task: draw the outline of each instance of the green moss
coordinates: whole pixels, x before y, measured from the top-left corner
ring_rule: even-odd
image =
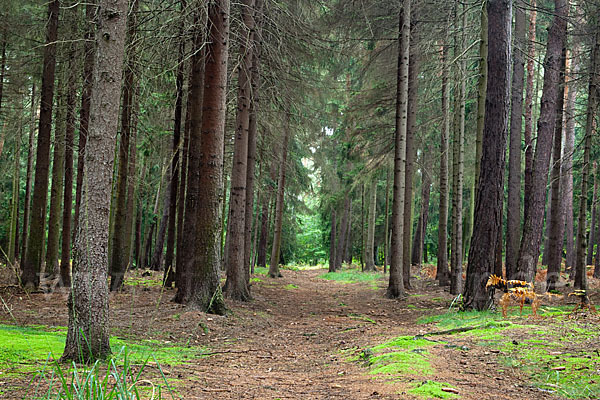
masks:
[[[369,364],[372,368],[369,372],[371,374],[376,374],[395,375],[399,374],[420,375],[430,375],[434,372],[430,363],[425,356],[426,352],[402,351],[398,352],[385,353],[371,358],[370,357]]]
[[[254,277],[255,278],[250,278],[250,282],[262,282],[262,279]]]
[[[459,396],[453,393],[445,392],[441,388],[452,387],[450,384],[444,383],[427,380],[427,381],[416,384],[413,388],[408,390],[407,392],[414,395],[428,399],[436,398],[439,399],[451,399],[459,397]]]
[[[162,281],[150,278],[131,276],[133,277],[127,277],[124,282],[124,284],[130,286],[153,287],[159,287],[162,285]]]
[[[288,284],[284,286],[284,289],[289,290],[299,289],[298,288],[298,286],[294,284]]]
[[[19,327],[7,325],[0,325],[0,370],[15,373],[23,373],[36,371],[50,359],[58,359],[63,352],[66,338],[66,328]],[[117,362],[124,352],[123,348],[127,349],[130,362],[135,363],[141,363],[153,356],[161,365],[172,365],[180,363],[186,360],[201,357],[205,349],[198,347],[166,346],[162,343],[157,341],[139,341],[135,343],[114,337],[110,339],[113,352]]]
[[[348,313],[348,317],[355,320],[359,320],[367,322],[374,324],[376,324],[378,323],[374,320],[368,317],[361,314],[350,313],[349,315]]]
[[[319,278],[338,282],[348,284],[346,283],[368,282],[372,282],[383,278],[383,274],[378,272],[362,272],[357,269],[351,269],[347,270],[343,270],[335,272],[330,272],[320,275]]]
[[[254,270],[254,274],[267,275],[268,273],[268,268],[264,267],[260,267],[256,266]]]
[[[435,345],[437,343],[421,338],[416,339],[415,337],[411,336],[401,336],[389,341],[384,343],[380,345],[373,347],[373,351],[379,351],[392,348],[406,350],[413,350],[431,346]]]

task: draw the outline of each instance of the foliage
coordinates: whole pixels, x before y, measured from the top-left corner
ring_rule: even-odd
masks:
[[[319,276],[319,278],[329,280],[335,281],[347,284],[351,283],[364,282],[370,282],[379,280],[384,278],[383,274],[379,272],[362,272],[357,269],[349,269],[333,272],[328,272]]]

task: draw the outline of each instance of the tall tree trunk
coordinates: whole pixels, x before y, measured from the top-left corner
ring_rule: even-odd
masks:
[[[86,5],[86,12],[85,16],[86,24],[83,49],[84,53],[83,67],[82,76],[83,80],[82,84],[81,103],[79,122],[79,131],[78,154],[75,203],[75,209],[73,219],[73,229],[72,236],[74,240],[77,231],[80,212],[84,168],[85,164],[85,152],[90,114],[90,105],[93,77],[93,72],[95,61],[94,26],[94,21],[97,9],[96,0],[90,0]]]
[[[271,198],[272,200],[274,188],[270,187],[266,190],[267,194],[263,200],[261,215],[261,232],[258,247],[257,264],[262,267],[265,268],[267,264],[266,262],[267,254],[267,245],[269,232],[270,210]],[[270,169],[270,182],[274,182],[277,174],[277,166],[275,162],[271,162]]]
[[[330,241],[329,267],[328,272],[335,272],[336,268],[335,266],[336,254],[336,216],[336,212],[335,208],[332,208],[331,215]]]
[[[411,259],[412,219],[413,211],[412,207],[413,199],[413,182],[416,160],[417,150],[416,145],[418,98],[419,100],[418,91],[419,87],[418,82],[419,68],[418,31],[420,27],[416,22],[417,18],[414,8],[411,20],[409,67],[407,123],[406,154],[406,170],[404,204],[403,249],[403,277],[405,290],[411,288],[410,276],[411,266]]]
[[[73,149],[76,114],[77,80],[75,74],[70,73],[68,77],[67,89],[65,143],[64,174],[64,203],[62,221],[62,235],[60,273],[61,278],[60,283],[65,287],[71,287],[71,233],[73,202]],[[68,67],[69,72],[74,70],[75,61],[76,51],[74,45],[71,45]],[[76,26],[74,22],[71,29],[74,33]]]
[[[253,55],[254,27],[254,0],[242,0],[241,4],[243,24],[242,37],[239,51],[242,56],[241,62],[238,68],[238,88],[236,120],[236,129],[234,143],[234,151],[232,165],[229,207],[228,226],[229,250],[226,254],[225,265],[227,277],[224,289],[226,297],[237,300],[246,301],[250,299],[250,290],[246,275],[246,256],[245,252],[247,183],[249,131],[251,98],[251,79]],[[249,193],[248,198],[253,198],[253,193]],[[251,223],[252,211],[248,216]]]
[[[390,216],[389,218],[390,204],[390,195],[389,197],[390,189],[390,174],[389,169],[390,168],[386,167],[386,181],[385,204],[385,224],[384,241],[385,239],[384,248],[384,275],[387,271],[387,267],[389,264],[389,224]]]
[[[132,269],[134,265],[133,249],[135,237],[132,232],[136,223],[134,216],[136,215],[135,209],[141,180],[137,181],[134,179],[128,179],[127,192],[125,229],[124,227],[123,235],[128,239],[125,243],[125,253],[128,257],[128,264]],[[137,151],[137,134],[140,109],[139,92],[139,85],[133,99],[134,104],[131,119],[131,128],[129,140],[128,173],[129,177],[136,177]]]
[[[185,46],[184,38],[179,44],[178,61],[175,90],[176,98],[174,112],[174,118],[172,148],[171,171],[171,180],[170,203],[167,237],[167,245],[165,259],[165,271],[163,281],[165,287],[171,287],[175,279],[174,262],[175,246],[178,202],[178,198],[180,194],[180,187],[179,178],[180,172],[181,134],[181,129],[183,105],[183,90],[185,67],[184,69]],[[183,37],[184,26],[180,26],[180,33]],[[180,3],[183,12],[185,3]],[[183,198],[179,201],[183,202]]]
[[[421,265],[423,258],[423,253],[424,245],[427,229],[429,207],[431,186],[432,183],[431,176],[425,167],[430,165],[430,149],[426,146],[423,153],[423,164],[421,168],[422,179],[421,196],[421,207],[420,214],[412,248],[412,264]]]
[[[283,140],[281,158],[278,181],[276,200],[274,232],[273,242],[269,270],[269,276],[272,278],[280,277],[279,265],[280,257],[282,234],[284,199],[286,175],[286,170],[288,150],[288,143],[291,135],[290,116],[291,109],[288,106]]]
[[[506,237],[506,275],[510,280],[514,276],[519,248],[521,225],[521,153],[524,76],[524,53],[526,44],[527,20],[525,12],[520,6],[515,6],[515,26],[513,46],[513,70],[511,94],[510,131],[510,136],[508,170],[507,228]]]
[[[198,178],[190,177],[190,181],[197,179],[199,188],[204,192],[197,200],[197,206],[192,209],[198,212],[192,215],[197,218],[194,249],[184,270],[191,273],[190,279],[192,288],[187,303],[204,311],[222,314],[226,311],[219,282],[221,242],[221,207],[223,188],[223,159],[227,82],[227,65],[229,41],[229,29],[230,7],[229,0],[217,0],[208,5],[208,22],[209,38],[206,46],[205,71],[201,126],[190,126],[190,134],[198,138],[202,136],[197,174]],[[190,157],[190,167],[194,165]]]
[[[128,180],[130,179],[128,166],[130,147],[130,139],[132,127],[131,121],[134,107],[136,50],[134,44],[136,40],[137,21],[136,14],[138,7],[138,0],[133,0],[127,22],[127,41],[128,45],[122,95],[120,140],[118,157],[116,189],[116,196],[114,208],[114,224],[111,251],[110,270],[110,291],[116,291],[122,288],[125,273],[127,269],[129,260],[128,243],[132,238],[126,236],[127,219],[126,210]]]
[[[349,197],[348,204],[348,215],[346,227],[346,232],[345,237],[343,241],[343,253],[342,262],[346,262],[348,265],[352,265],[352,201]]]
[[[523,233],[517,265],[517,278],[531,282],[535,275],[539,256],[542,233],[547,180],[552,143],[552,139],[556,122],[556,104],[558,97],[561,55],[566,42],[566,20],[568,9],[566,0],[555,0],[555,16],[549,34],[544,71],[544,83],[538,127],[538,132],[532,174],[532,184],[530,196],[525,199],[529,212],[524,222]]]
[[[9,233],[9,243],[7,255],[9,264],[14,265],[18,254],[18,239],[19,206],[20,178],[20,153],[22,133],[23,128],[22,119],[23,112],[22,105],[22,99],[19,99],[18,118],[18,124],[14,147],[14,162],[12,188],[12,194],[10,206],[11,211]]]
[[[169,167],[166,179],[169,180],[164,194],[163,205],[163,213],[160,222],[155,245],[150,264],[150,269],[157,271],[161,270],[163,258],[164,246],[165,239],[169,216],[171,195],[171,191],[173,190],[171,177],[173,177]]]
[[[62,359],[83,362],[104,358],[110,354],[109,336],[108,267],[108,239],[109,215],[115,144],[117,129],[127,13],[127,0],[100,0],[98,16],[96,67],[94,72],[87,148],[82,197],[82,207],[86,212],[80,214],[79,228],[75,243],[73,286],[68,300],[69,320],[65,349]]]
[[[586,120],[584,143],[584,149],[581,182],[581,186],[578,218],[576,252],[575,277],[574,288],[581,290],[587,291],[587,275],[585,259],[586,241],[585,235],[586,231],[587,197],[589,185],[590,161],[595,114],[598,107],[598,100],[600,88],[600,23],[597,17],[594,23],[595,36],[590,61],[590,71]],[[582,299],[582,303],[587,304],[589,301],[587,294]],[[599,7],[595,7],[595,15],[597,16],[600,11]]]
[[[260,71],[259,67],[262,36],[262,28],[263,0],[256,0],[254,16],[256,26],[255,31],[252,36],[253,44],[250,82],[251,92],[249,110],[248,147],[247,167],[246,176],[246,198],[245,211],[244,266],[246,277],[246,284],[249,284],[250,271],[254,272],[254,263],[252,262],[252,235],[253,227],[252,225],[254,210],[255,175],[256,161],[258,110],[259,100],[258,93],[260,85]],[[258,218],[258,210],[256,214]]]
[[[556,112],[556,122],[554,134],[553,153],[553,161],[550,180],[551,188],[551,202],[552,213],[547,220],[550,226],[548,238],[548,248],[543,252],[548,254],[548,266],[546,278],[546,291],[554,290],[558,281],[562,262],[562,256],[564,233],[564,219],[563,208],[561,204],[561,200],[563,188],[560,187],[563,119],[566,67],[566,48],[563,48],[562,57],[560,66],[561,70]]]
[[[46,254],[45,261],[45,273],[47,277],[54,279],[59,271],[58,257],[61,226],[60,225],[61,221],[64,186],[64,174],[66,111],[66,84],[65,79],[68,72],[64,66],[64,70],[59,81],[55,118],[54,146],[52,168],[52,183],[50,194],[50,204],[48,224],[48,233]]]
[[[592,265],[593,259],[594,248],[597,240],[596,237],[597,213],[597,194],[598,190],[597,173],[597,167],[594,161],[593,166],[594,173],[592,196],[591,208],[591,212],[590,229],[588,235],[587,248],[586,265]]]
[[[564,138],[562,171],[560,187],[562,188],[562,196],[563,212],[565,216],[565,220],[566,268],[569,269],[575,265],[574,244],[573,203],[573,154],[575,146],[575,102],[577,94],[577,85],[573,84],[573,77],[578,76],[579,68],[575,60],[572,65],[567,87],[568,94],[565,113],[566,119],[565,133]]]
[[[512,2],[508,0],[488,0],[488,25],[489,44],[488,77],[486,101],[485,125],[483,138],[481,166],[475,212],[473,237],[468,259],[466,283],[464,294],[464,307],[468,309],[485,310],[493,298],[493,290],[487,291],[485,285],[489,276],[494,270],[496,250],[502,230],[501,224],[505,157],[508,132],[508,121],[510,98],[510,78]]]
[[[448,182],[449,178],[448,169],[449,135],[450,127],[449,100],[450,96],[448,82],[448,45],[444,44],[442,48],[442,111],[443,119],[441,132],[440,167],[440,184],[439,216],[438,239],[437,266],[436,278],[439,282],[439,286],[447,286],[449,283],[450,275],[448,265],[448,219],[449,197],[449,187]]]
[[[50,140],[52,125],[52,117],[54,90],[54,80],[56,61],[56,48],[60,0],[54,0],[48,3],[48,18],[45,44],[44,48],[40,111],[34,185],[29,232],[26,248],[26,253],[23,264],[23,273],[21,277],[21,282],[27,289],[36,289],[39,285],[44,244],[47,198],[49,166]]]
[[[525,153],[524,186],[524,195],[523,199],[524,207],[524,220],[529,219],[529,198],[532,192],[533,156],[534,152],[533,143],[533,114],[534,96],[537,97],[537,87],[534,93],[534,67],[535,55],[536,33],[536,21],[537,17],[536,0],[531,0],[528,36],[528,53],[525,102],[525,127],[524,131]],[[513,276],[506,276],[510,279],[516,278],[516,263],[512,266]]]
[[[366,257],[365,264],[365,271],[376,271],[375,262],[375,243],[374,245],[375,237],[376,213],[377,187],[377,179],[372,179],[369,190],[369,205],[367,226],[366,245],[366,249],[365,253]]]
[[[361,271],[364,271],[365,266],[365,262],[366,256],[365,258],[366,245],[365,222],[365,185],[364,182],[361,186],[361,206],[360,215],[361,219],[360,223],[361,229],[361,248],[360,257],[361,267]]]
[[[152,251],[152,245],[155,234],[154,233],[157,223],[159,208],[161,191],[162,179],[158,186],[153,208],[151,219],[146,229],[145,235],[145,239],[143,244],[141,268],[150,268],[151,259]]]
[[[389,298],[403,297],[405,293],[402,271],[403,253],[402,237],[404,230],[404,221],[403,214],[405,187],[406,153],[407,122],[408,114],[408,93],[410,42],[411,0],[404,0],[399,20],[398,56],[396,83],[397,83],[396,102],[395,129],[394,180],[393,195],[390,273],[389,282],[386,294]]]
[[[453,157],[452,222],[451,270],[450,283],[450,293],[456,295],[462,292],[463,283],[462,281],[463,245],[462,241],[463,229],[463,199],[464,177],[464,151],[465,115],[466,71],[466,59],[462,56],[458,56],[458,34],[455,35],[455,57],[461,57],[459,72],[459,82],[457,87],[458,95],[455,96]],[[461,49],[466,49],[466,34],[464,28],[466,25],[466,11],[463,5],[462,10],[463,14],[462,23]],[[458,4],[456,11],[458,15]]]
[[[30,224],[29,219],[31,204],[31,178],[33,167],[34,140],[35,134],[35,122],[36,110],[37,110],[35,101],[36,95],[36,88],[35,83],[32,84],[31,105],[31,111],[30,109],[31,116],[28,148],[26,177],[25,194],[25,202],[23,220],[23,224],[20,257],[21,265],[24,263],[25,256]]]
[[[341,269],[344,260],[345,250],[349,234],[348,223],[350,216],[350,195],[346,194],[344,198],[342,218],[339,224],[339,232],[336,253],[335,266],[335,270]]]

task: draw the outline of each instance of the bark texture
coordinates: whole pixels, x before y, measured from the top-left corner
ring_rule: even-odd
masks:
[[[528,55],[526,83],[525,106],[525,127],[524,131],[525,153],[524,188],[524,204],[523,208],[524,220],[528,220],[529,210],[529,203],[527,199],[529,198],[532,190],[533,154],[533,116],[534,94],[534,76],[535,72],[534,67],[536,35],[536,23],[537,17],[536,4],[536,0],[531,0],[530,15],[528,35]],[[513,276],[508,275],[509,279],[516,279],[516,264],[515,264]]]
[[[555,0],[555,16],[550,30],[544,67],[544,81],[540,112],[538,123],[538,132],[534,159],[533,164],[531,193],[525,200],[527,204],[528,213],[524,221],[523,233],[517,265],[517,278],[531,282],[535,275],[540,251],[544,214],[544,208],[546,196],[546,187],[554,129],[556,124],[555,116],[559,85],[561,56],[566,40],[566,20],[568,8],[566,0]]]
[[[110,354],[109,335],[108,270],[108,238],[111,186],[122,74],[127,14],[127,0],[101,0],[99,4],[96,40],[97,46],[91,103],[90,116],[82,197],[82,210],[75,243],[73,286],[68,300],[69,320],[65,349],[62,359],[83,362],[103,358]]]
[[[48,19],[45,44],[43,54],[43,63],[40,110],[35,172],[29,231],[21,279],[22,285],[29,289],[36,289],[39,285],[44,244],[47,198],[49,167],[50,140],[52,125],[52,116],[54,92],[54,82],[56,62],[56,47],[60,0],[53,0],[48,3]]]
[[[402,273],[403,249],[402,238],[404,230],[404,221],[403,214],[405,187],[406,149],[408,106],[408,93],[410,42],[411,0],[404,0],[399,20],[397,79],[395,130],[394,176],[393,195],[390,273],[389,282],[386,294],[390,298],[396,298],[405,296],[405,291]]]
[[[506,145],[508,133],[511,45],[511,12],[512,4],[510,0],[488,0],[489,44],[488,81],[486,99],[486,110],[483,140],[480,178],[475,211],[472,245],[469,253],[466,282],[464,294],[464,307],[468,309],[485,310],[493,300],[493,291],[487,291],[485,285],[489,276],[494,270],[496,247],[501,236],[501,221]]]
[[[438,242],[437,265],[436,279],[439,281],[440,286],[448,286],[450,277],[448,263],[448,219],[449,197],[449,187],[448,182],[449,178],[448,167],[449,135],[450,128],[449,103],[448,68],[447,55],[448,57],[448,46],[444,45],[442,49],[442,112],[443,118],[440,141],[441,143],[440,168],[440,190],[439,213]]]
[[[368,225],[367,230],[365,258],[365,271],[376,271],[375,262],[375,236],[376,214],[377,186],[377,179],[373,178],[369,190],[368,219],[367,223]]]

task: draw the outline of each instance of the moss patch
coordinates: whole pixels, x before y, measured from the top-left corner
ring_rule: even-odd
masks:
[[[436,398],[437,399],[452,399],[460,397],[453,393],[442,391],[442,388],[451,388],[452,386],[446,383],[437,382],[428,380],[427,381],[416,384],[413,388],[408,390],[407,392],[416,396],[428,399]]]
[[[284,286],[284,289],[289,290],[293,290],[298,289],[298,286],[294,284],[288,284]]]
[[[333,272],[328,272],[319,276],[319,278],[338,282],[346,284],[352,283],[363,282],[371,282],[376,281],[383,278],[383,274],[378,272],[362,272],[357,269],[349,269]]]
[[[431,375],[434,371],[424,352],[405,351],[386,353],[373,357],[368,361],[372,369],[368,373],[373,374],[395,375],[399,374],[420,375]]]

